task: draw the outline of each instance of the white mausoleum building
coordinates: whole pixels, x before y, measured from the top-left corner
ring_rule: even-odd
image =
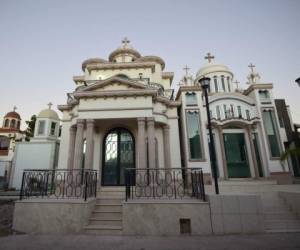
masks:
[[[62,130],[58,168],[63,169],[89,169],[98,170],[101,185],[107,186],[124,185],[124,168],[150,169],[193,168],[202,168],[206,183],[212,182],[208,140],[207,120],[202,90],[197,81],[203,77],[210,77],[209,99],[219,178],[225,180],[235,178],[271,178],[281,179],[292,174],[288,164],[281,164],[279,158],[284,149],[283,139],[279,132],[279,124],[272,90],[274,84],[262,82],[258,73],[252,67],[248,79],[248,88],[244,90],[239,89],[233,73],[227,66],[214,63],[210,54],[206,58],[209,62],[199,69],[195,77],[187,73],[182,80],[176,95],[171,88],[174,73],[165,71],[165,61],[157,56],[143,56],[129,44],[126,38],[121,47],[110,53],[108,60],[99,58],[86,59],[82,64],[83,75],[73,77],[76,86],[73,92],[68,94],[67,104],[57,106],[63,114],[62,123]]]

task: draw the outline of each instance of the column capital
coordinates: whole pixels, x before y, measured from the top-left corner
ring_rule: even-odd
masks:
[[[137,120],[139,122],[145,123],[146,118],[144,117],[138,117]]]
[[[154,117],[147,117],[147,124],[151,126],[154,126],[154,121],[155,123]]]
[[[164,125],[163,128],[164,131],[166,131],[170,129],[170,126],[168,125]]]
[[[93,119],[87,119],[86,122],[87,127],[93,127],[95,123],[95,120]]]
[[[83,119],[77,119],[77,125],[84,125],[85,120]]]
[[[74,125],[70,127],[69,130],[71,133],[75,133],[76,131],[76,125],[75,127]]]

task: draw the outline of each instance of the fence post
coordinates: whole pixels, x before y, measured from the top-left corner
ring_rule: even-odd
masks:
[[[95,177],[96,177],[94,181],[95,188],[94,192],[96,192],[94,194],[96,199],[97,195],[97,172],[95,172]]]
[[[86,202],[87,198],[87,176],[88,172],[85,172],[85,185],[84,189],[85,187],[84,192],[84,199]]]
[[[20,200],[22,200],[23,196],[23,188],[25,176],[25,171],[23,171],[22,180],[20,194]]]

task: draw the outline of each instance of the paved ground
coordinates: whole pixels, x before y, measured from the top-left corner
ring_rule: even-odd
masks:
[[[270,234],[248,235],[214,236],[201,236],[161,237],[123,237],[101,236],[79,235],[67,235],[63,236],[53,235],[12,235],[5,237],[0,237],[0,250],[7,250],[5,249],[14,250],[19,249],[26,250],[41,250],[45,249],[66,250],[81,250],[85,249],[92,250],[115,250],[120,249],[125,250],[148,250],[152,249],[175,250],[196,250],[194,249],[216,250],[220,249],[225,250],[253,250],[293,250],[300,249],[300,233],[291,233],[287,234]]]

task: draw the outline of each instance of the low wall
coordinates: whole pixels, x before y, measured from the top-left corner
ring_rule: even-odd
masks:
[[[292,210],[296,213],[298,218],[300,218],[300,190],[299,188],[299,192],[281,192],[283,191],[278,192],[279,196],[284,199],[286,203],[291,209]]]
[[[195,200],[140,200],[136,201],[123,202],[123,235],[180,235],[180,219],[190,219],[190,230],[192,235],[206,235],[212,233],[210,216],[209,205],[207,202],[202,202]]]
[[[211,212],[212,230],[214,234],[222,234],[245,233],[259,233],[264,231],[263,217],[262,210],[262,206],[261,199],[259,195],[250,195],[247,194],[243,195],[208,195],[210,206]]]
[[[95,204],[95,199],[89,199],[86,203],[82,200],[70,200],[38,199],[29,199],[15,202],[13,222],[13,229],[20,232],[31,233],[75,233],[80,231],[87,223]]]

